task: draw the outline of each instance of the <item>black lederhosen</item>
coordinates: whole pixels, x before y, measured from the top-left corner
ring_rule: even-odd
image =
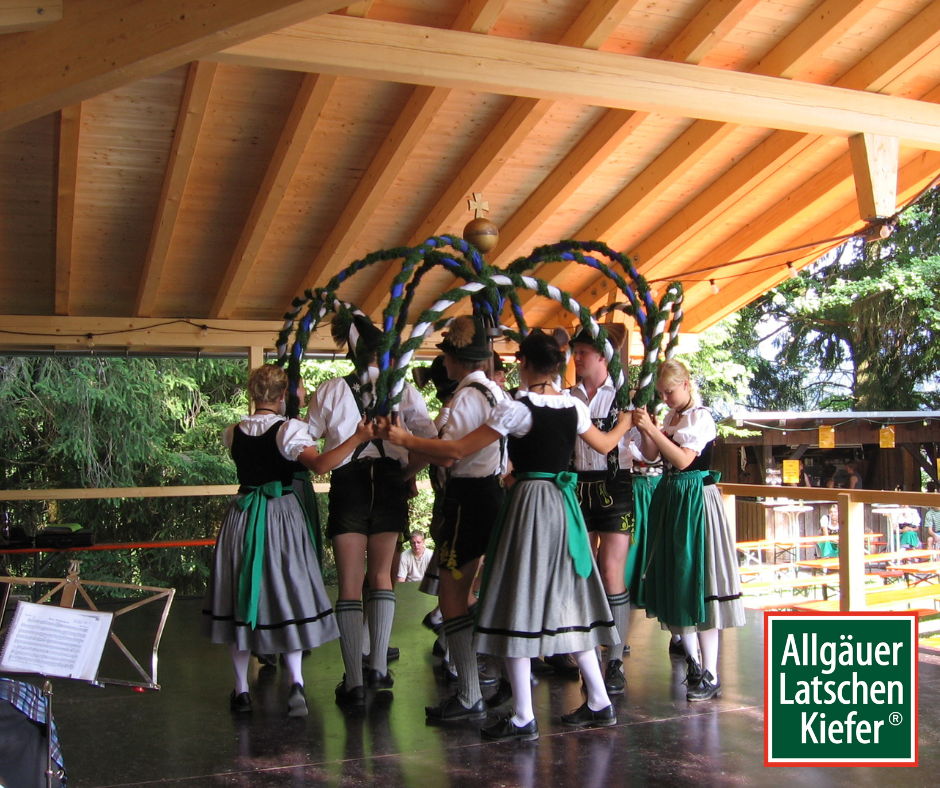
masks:
[[[632,531],[634,523],[634,507],[632,477],[631,471],[619,470],[611,480],[607,470],[600,471],[578,471],[577,495],[588,532],[627,533]]]
[[[446,483],[443,505],[443,518],[437,543],[440,569],[454,570],[485,554],[490,538],[504,499],[504,490],[498,475],[483,477],[450,477]]]
[[[406,532],[409,520],[407,490],[400,463],[393,458],[366,458],[354,460],[332,471],[329,495],[329,514],[326,533],[331,539],[340,534],[353,533],[368,535],[391,532],[402,534]]]

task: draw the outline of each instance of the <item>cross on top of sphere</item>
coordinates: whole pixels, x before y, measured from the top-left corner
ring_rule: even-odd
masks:
[[[474,218],[482,218],[485,212],[489,211],[489,202],[482,199],[482,193],[474,192],[472,195],[472,199],[468,200],[468,206],[469,210],[474,211]]]

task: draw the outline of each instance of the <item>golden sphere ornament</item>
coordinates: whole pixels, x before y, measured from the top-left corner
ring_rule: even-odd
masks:
[[[491,251],[497,245],[499,237],[498,229],[494,223],[485,217],[475,218],[468,222],[463,231],[463,239],[477,248],[481,253],[485,254]]]

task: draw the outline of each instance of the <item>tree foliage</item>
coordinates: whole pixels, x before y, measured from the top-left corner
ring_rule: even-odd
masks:
[[[937,372],[940,361],[940,311],[937,307],[937,293],[940,289],[940,189],[927,192],[918,202],[900,214],[897,229],[889,239],[868,244],[855,239],[765,295],[739,313],[728,348],[752,373],[749,407],[773,410],[796,409],[912,410],[938,407]]]
[[[230,484],[235,482],[234,466],[219,442],[220,431],[246,410],[244,362],[204,360],[13,357],[0,364],[0,468],[5,489],[39,489]],[[50,522],[77,522],[93,530],[99,542],[166,540],[213,536],[226,502],[216,498],[100,499],[12,503],[6,509],[10,525],[22,527],[29,533]],[[182,592],[198,590],[205,583],[205,549],[83,553],[82,575],[93,579],[175,586]]]

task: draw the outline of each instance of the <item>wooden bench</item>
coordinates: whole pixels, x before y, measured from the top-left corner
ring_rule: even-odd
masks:
[[[784,564],[751,564],[739,567],[739,574],[743,582],[748,586],[757,581],[747,578],[757,578],[768,573],[778,578],[782,574],[791,574],[795,573],[795,564],[791,563]]]
[[[902,588],[879,589],[867,592],[865,598],[868,609],[884,609],[902,602],[927,599],[936,600],[940,595],[940,584],[936,583]],[[823,600],[792,603],[786,609],[805,612],[818,611],[836,611],[840,609],[838,599]],[[935,615],[939,612],[934,609],[917,615]]]
[[[777,597],[770,599],[755,595],[763,592],[792,591],[795,597],[800,590],[807,592],[812,588],[821,587],[824,600],[829,598],[829,590],[831,586],[839,586],[839,575],[826,575],[824,576],[783,578],[771,581],[753,581],[742,586],[745,607],[758,610],[773,609],[783,609],[794,602],[794,598],[784,599]],[[751,592],[757,592],[752,597]]]

